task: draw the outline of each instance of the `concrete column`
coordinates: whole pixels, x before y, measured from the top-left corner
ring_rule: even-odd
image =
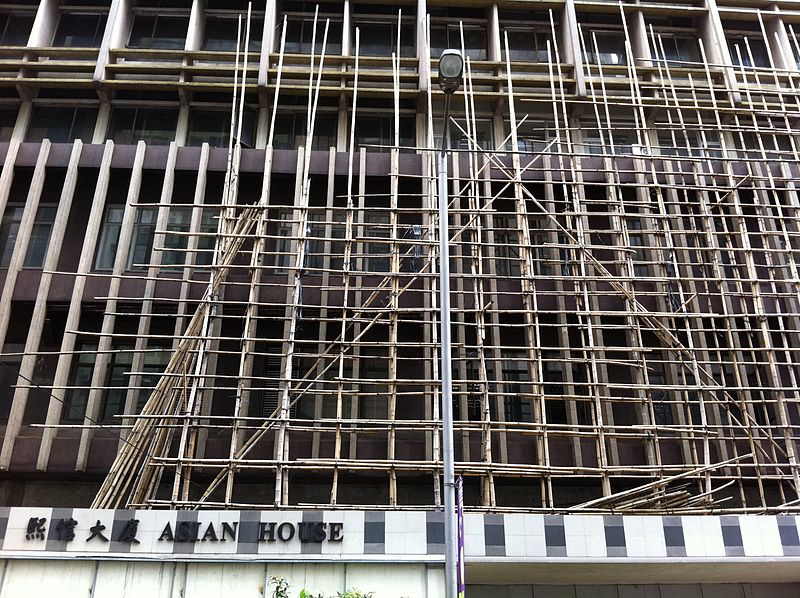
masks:
[[[769,49],[772,59],[774,68],[789,70],[797,70],[797,62],[792,48],[792,44],[788,36],[783,18],[779,14],[777,6],[772,6],[775,12],[774,16],[766,14],[762,20],[766,44]]]
[[[205,0],[194,0],[191,9],[184,51],[196,51],[201,49],[204,41],[205,21],[205,10],[206,4]],[[181,87],[178,91],[181,105],[177,123],[175,140],[178,146],[184,146],[188,131],[189,113],[189,106],[192,95]],[[184,58],[184,66],[192,65],[193,60],[189,58]],[[181,83],[189,80],[190,76],[182,74],[180,78]],[[243,19],[242,28],[242,39],[244,38],[245,24]]]
[[[256,131],[255,144],[255,149],[265,149],[267,144],[270,121],[270,107],[262,103],[259,109],[258,114],[257,127]]]
[[[28,47],[37,47],[50,46],[57,26],[59,17],[58,0],[41,0],[34,21],[28,41]]]
[[[340,94],[339,99],[337,126],[337,140],[336,147],[338,152],[348,152],[348,136],[350,128],[349,102],[346,94]]]
[[[498,62],[502,61],[502,46],[500,34],[498,6],[495,2],[487,10],[487,18],[488,22],[487,33],[487,56],[490,61]]]
[[[426,0],[417,0],[416,38],[416,44],[418,63],[419,82],[418,89],[421,91],[428,91],[430,80],[430,51],[428,38],[427,15],[427,5]]]
[[[109,141],[105,146],[89,217],[84,235],[80,258],[75,274],[67,318],[66,331],[61,342],[58,361],[53,382],[52,398],[49,403],[46,423],[51,426],[60,421],[72,364],[72,352],[75,347],[77,336],[73,331],[78,329],[87,276],[91,271],[105,210],[106,197],[109,185],[114,144]],[[51,447],[56,435],[56,428],[51,427],[44,430],[37,460],[37,470],[45,471],[49,460]]]
[[[139,198],[146,145],[142,140],[137,143],[136,154],[131,172],[130,185],[124,207],[124,211],[108,293],[103,319],[91,381],[91,388],[89,392],[84,419],[86,427],[82,429],[75,470],[85,472],[89,456],[89,451],[95,430],[91,425],[102,419],[102,412],[106,391],[101,388],[107,379],[107,370],[111,363],[112,337],[115,328],[118,300],[123,274],[127,270],[137,211],[136,204]]]
[[[28,100],[21,103],[14,129],[12,133],[12,139],[21,142],[24,140],[28,127],[32,113],[33,104]],[[1,210],[0,215],[3,213]]]
[[[29,47],[41,47],[51,45],[54,34],[58,23],[59,13],[57,0],[41,0],[38,7],[27,45]],[[38,95],[38,89],[29,85],[16,85],[20,97],[24,100],[30,100]],[[20,77],[25,78],[37,77],[37,73],[24,67],[19,70]],[[31,56],[26,54],[23,59],[26,62],[37,62],[39,57]]]
[[[260,93],[263,89],[266,92],[265,88],[268,83],[268,72],[270,61],[270,54],[278,50],[276,46],[276,39],[279,40],[276,34],[279,27],[282,27],[283,21],[278,22],[277,7],[277,0],[267,0],[265,8],[264,23],[262,35],[262,40],[261,55],[259,65],[258,86]]]
[[[501,151],[505,150],[502,143],[509,132],[505,128],[504,118],[506,102],[499,99],[496,104],[496,108],[493,113],[492,117],[493,127],[492,126],[493,136],[492,142],[494,150]],[[510,144],[510,139],[508,143]]]
[[[267,0],[265,7],[264,24],[262,35],[262,57],[266,57],[271,53],[276,51],[276,31],[279,26],[277,10],[277,0]]]
[[[111,104],[106,101],[101,104],[99,108],[95,128],[92,139],[92,144],[101,144],[105,142],[111,119]]]
[[[583,57],[580,48],[580,39],[574,0],[566,0],[561,17],[561,25],[562,39],[559,40],[561,49],[560,55],[563,62],[570,64],[574,67],[574,75],[576,82],[576,95],[580,97],[586,96],[586,88],[585,75],[583,65]]]
[[[504,43],[501,37],[499,18],[499,12],[497,3],[493,3],[487,10],[487,19],[488,23],[487,32],[487,56],[488,60],[496,62],[503,62],[503,55],[502,50]],[[500,144],[504,137],[503,108],[505,104],[505,99],[500,98],[494,102],[494,108],[492,118],[492,147],[496,149],[501,150]],[[505,68],[501,67],[494,72],[500,75],[505,75]]]
[[[10,320],[11,311],[10,307],[19,274],[22,270],[35,220],[45,180],[45,168],[50,150],[50,141],[46,138],[41,144],[39,154],[27,196],[15,244],[12,253],[0,295],[0,305],[9,306],[0,313],[0,347],[4,346]]]
[[[82,146],[81,140],[76,140],[74,144],[47,251],[35,303],[32,319],[29,326],[25,344],[25,353],[20,366],[18,385],[14,392],[11,408],[0,452],[0,468],[7,469],[10,464],[15,441],[22,425],[30,391],[26,381],[33,378],[37,359],[35,353],[39,348],[47,312],[46,306],[53,274],[50,272],[56,269],[69,215],[77,177],[78,163]],[[44,166],[47,156],[42,160],[40,153],[40,163]],[[41,148],[47,145],[49,150],[49,141],[44,141]],[[0,340],[0,348],[4,344]],[[35,200],[38,204],[39,196]]]
[[[351,13],[351,5],[350,0],[345,0],[343,7],[343,22],[342,29],[341,52],[341,56],[351,56],[352,52],[351,48],[352,44],[353,28]]]
[[[202,49],[204,39],[205,23],[205,0],[194,0],[192,5],[185,44],[185,51],[192,51]],[[243,22],[243,32],[245,25]]]
[[[737,103],[741,101],[741,95],[735,76],[732,59],[729,51],[716,0],[706,0],[707,14],[700,28],[701,36],[706,53],[706,60],[716,64],[721,64],[726,67],[724,71],[727,84],[729,88],[732,102]]]
[[[177,122],[175,142],[179,147],[183,147],[185,145],[188,133],[188,128],[190,112],[190,108],[188,103],[182,101],[180,108]]]
[[[416,132],[415,142],[418,147],[427,147],[427,115],[425,109],[427,105],[424,107],[420,105],[415,116]]]
[[[258,72],[257,87],[260,107],[256,135],[256,149],[265,149],[268,138],[268,131],[270,120],[270,113],[272,102],[267,87],[269,80],[268,73],[271,60],[271,53],[276,52],[276,35],[278,27],[282,27],[282,21],[278,24],[277,5],[277,0],[267,0],[265,8],[264,22]]]
[[[107,101],[108,97],[101,82],[107,78],[106,68],[110,62],[110,50],[114,48],[120,48],[125,46],[129,37],[133,16],[131,0],[113,0],[109,10],[109,14],[100,48],[98,53],[98,57],[93,76],[93,81],[103,101]],[[101,138],[97,143],[103,142]]]
[[[631,14],[626,16],[631,46],[631,51],[633,55],[635,67],[643,66],[648,67],[652,66],[652,57],[649,43],[648,42],[648,32],[642,11],[636,10]]]

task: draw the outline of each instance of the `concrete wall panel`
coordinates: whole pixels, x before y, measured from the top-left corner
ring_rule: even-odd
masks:
[[[6,561],[2,587],[0,591],[0,598],[32,598],[38,596],[52,596],[60,598],[85,598],[91,595],[97,563],[89,561],[82,562],[78,561],[13,560]]]
[[[113,596],[117,598],[132,598],[146,596],[150,598],[170,598],[170,589],[173,585],[176,572],[176,563],[120,562],[100,562],[98,572],[94,595],[99,597],[104,596]]]
[[[187,567],[184,598],[217,598],[221,596],[235,596],[239,598],[259,598],[263,597],[264,581],[264,565],[259,563],[214,563],[210,564],[190,564]]]

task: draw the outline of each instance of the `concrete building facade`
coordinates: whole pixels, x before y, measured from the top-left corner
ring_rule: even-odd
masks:
[[[436,59],[444,48],[460,49],[467,60],[463,84],[454,98],[449,143],[450,247],[456,473],[463,478],[470,592],[498,596],[758,596],[796,593],[800,472],[797,453],[800,327],[800,199],[796,185],[800,169],[800,14],[794,1],[613,2],[609,1],[397,2],[269,0],[253,4],[207,0],[38,1],[0,4],[0,421],[3,427],[0,461],[2,596],[20,595],[38,566],[58,585],[74,553],[86,559],[65,592],[142,582],[167,595],[214,595],[220,566],[226,588],[268,596],[273,574],[329,594],[366,583],[381,596],[436,596],[441,582],[441,386],[435,153],[443,141],[443,96],[436,83]],[[228,513],[238,529],[227,545],[199,534],[207,516],[220,525]],[[333,524],[347,517],[342,544],[311,540]],[[109,545],[66,536],[106,525]],[[269,541],[269,522],[292,524],[292,538]]]

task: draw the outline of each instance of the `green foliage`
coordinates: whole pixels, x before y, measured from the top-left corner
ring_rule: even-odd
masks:
[[[274,587],[273,598],[289,598],[289,585],[285,578],[273,576],[269,578],[269,585]]]
[[[269,577],[268,585],[275,588],[271,598],[289,598],[289,583],[284,577]],[[364,593],[355,589],[351,589],[344,592],[337,593],[335,597],[329,598],[373,598],[374,594],[373,592]],[[327,598],[321,593],[317,594],[313,594],[302,588],[299,594],[298,598]]]

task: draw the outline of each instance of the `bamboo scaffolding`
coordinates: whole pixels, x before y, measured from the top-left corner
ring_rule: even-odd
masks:
[[[538,63],[515,60],[509,36],[501,30],[485,61],[472,58],[461,22],[459,43],[468,59],[452,122],[450,226],[456,464],[474,509],[609,513],[800,512],[797,428],[800,424],[800,204],[796,181],[800,173],[800,81],[789,65],[800,49],[793,27],[767,44],[770,68],[758,67],[750,35],[731,50],[732,64],[709,57],[701,39],[698,62],[671,58],[662,32],[618,7],[624,61],[605,65],[594,30],[578,26],[570,54],[559,36],[558,11],[548,11],[546,59]],[[3,313],[3,363],[16,365],[11,416],[0,458],[2,468],[12,465],[16,437],[29,427],[43,434],[36,466],[46,471],[61,440],[77,438],[76,471],[88,468],[98,439],[114,438],[119,452],[95,500],[94,507],[165,508],[435,508],[441,504],[437,221],[434,160],[441,102],[428,60],[401,56],[401,40],[384,56],[364,56],[359,28],[354,28],[353,56],[331,55],[330,19],[316,10],[309,54],[288,52],[287,31],[294,15],[283,15],[278,53],[247,53],[251,18],[242,19],[236,53],[115,50],[108,88],[126,88],[142,71],[177,79],[139,83],[139,87],[230,92],[232,109],[221,197],[208,183],[222,172],[215,148],[201,147],[196,187],[187,196],[177,183],[183,149],[170,145],[159,196],[140,194],[152,148],[143,142],[137,148],[111,271],[96,266],[116,151],[112,142],[104,150],[79,262],[74,268],[58,260],[76,184],[82,145],[74,145],[57,219],[54,248],[48,248],[30,334],[22,344],[7,340],[14,316]],[[43,143],[21,223],[21,243],[1,292],[12,304],[37,208],[45,196],[49,143]],[[262,145],[258,151],[242,148],[243,111],[261,73]],[[127,254],[146,214],[153,215],[152,248],[141,265]],[[295,154],[281,154],[281,116],[292,113],[303,135]],[[12,143],[0,177],[0,198],[6,203],[19,144]],[[81,73],[77,64],[36,64],[50,52],[31,53],[30,71]],[[63,313],[64,333],[55,346],[44,346],[48,315]],[[49,394],[47,418],[29,426],[26,405]],[[65,310],[47,300],[54,280],[70,281]],[[431,47],[428,16],[418,15],[422,51]],[[338,142],[324,135],[336,100]],[[770,32],[758,10],[751,17],[764,41]],[[25,76],[14,84],[50,86],[50,79]],[[380,119],[387,129],[370,139],[369,124]],[[418,129],[409,141],[403,129],[412,117]]]

